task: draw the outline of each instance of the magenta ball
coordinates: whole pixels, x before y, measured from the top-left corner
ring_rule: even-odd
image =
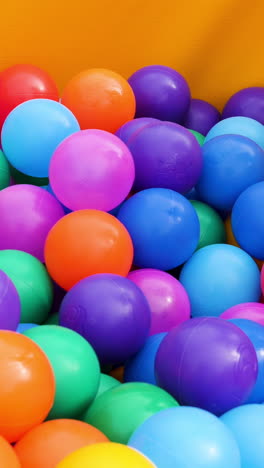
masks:
[[[192,99],[187,113],[184,122],[185,127],[196,131],[200,133],[205,136],[214,125],[219,122],[221,116],[219,111],[211,104],[206,101],[199,99]]]
[[[59,201],[64,205],[71,210],[90,209],[95,209],[105,211],[109,211],[113,209],[125,200],[131,189],[134,181],[135,173],[134,162],[129,150],[125,144],[116,136],[105,131],[99,130],[84,130],[75,133],[66,139],[58,146],[53,155],[50,163],[49,176],[51,187]]]
[[[264,124],[264,87],[250,87],[242,89],[230,97],[225,106],[222,115],[224,119],[235,116],[242,116],[251,118],[258,121],[262,124]]]
[[[227,320],[240,318],[241,319],[247,319],[258,323],[264,326],[264,304],[255,302],[251,302],[247,303],[242,303],[234,306],[228,309],[222,313],[220,317]]]
[[[64,211],[61,205],[52,195],[42,188],[31,185],[24,184],[22,185],[15,185],[0,191],[0,217],[1,221],[0,240],[0,250],[10,249],[13,250],[20,250],[31,254],[42,262],[44,261],[44,246],[46,238],[50,230],[59,219],[64,216]]]
[[[130,272],[128,278],[131,280],[141,289],[149,303],[151,311],[151,324],[150,335],[169,331],[176,326],[190,318],[190,302],[186,291],[179,281],[171,275],[162,271],[154,269],[142,269]]]
[[[143,128],[150,124],[159,122],[157,121],[159,120],[147,117],[140,117],[142,118],[137,118],[133,120],[126,122],[123,126],[119,128],[115,135],[119,137],[123,142],[127,144],[132,137],[133,137],[135,133],[139,131]]]
[[[20,299],[17,291],[13,283],[10,279],[4,272],[0,270],[0,329],[16,331],[20,321],[21,308]]]

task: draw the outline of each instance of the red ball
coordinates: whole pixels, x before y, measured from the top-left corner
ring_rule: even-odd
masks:
[[[40,98],[50,99],[52,100],[59,101],[59,93],[56,84],[46,71],[32,65],[21,65],[23,64],[13,66],[4,70],[0,74],[0,130],[8,114],[18,105],[28,100]]]

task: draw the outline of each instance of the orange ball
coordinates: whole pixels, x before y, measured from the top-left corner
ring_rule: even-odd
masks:
[[[109,273],[118,274],[122,276],[127,276],[131,266],[133,257],[133,246],[132,241],[126,229],[121,222],[111,215],[105,212],[94,210],[82,210],[73,212],[62,218],[53,226],[47,237],[45,247],[45,261],[48,271],[57,284],[66,290],[68,290],[82,279],[91,275],[99,273]]]
[[[75,76],[66,86],[62,95],[62,103],[71,110],[79,122],[81,129],[99,129],[108,131],[114,133],[125,123],[134,118],[136,106],[134,93],[128,82],[120,75],[112,71],[103,69],[89,69]]]
[[[55,381],[53,372],[47,357],[37,345],[29,338],[19,333],[0,330],[0,434],[10,442],[15,442],[27,431],[37,424],[41,423],[45,419],[53,404],[55,393]]]
[[[64,419],[47,421],[34,428],[26,434],[15,446],[15,451],[21,463],[21,468],[53,468],[69,454],[83,447],[102,442],[107,442],[108,438],[101,432],[92,426],[81,421]]]
[[[20,462],[19,461],[15,453],[15,452],[11,446],[4,438],[0,436],[0,467],[3,468],[21,468]]]

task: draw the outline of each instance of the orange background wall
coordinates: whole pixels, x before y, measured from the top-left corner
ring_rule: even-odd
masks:
[[[109,68],[119,72],[128,77],[133,71],[142,66],[157,63],[171,66],[183,73],[190,83],[193,96],[207,99],[221,108],[227,97],[239,88],[250,85],[264,85],[264,0],[181,0],[97,0],[47,0],[43,1],[29,0],[11,0],[1,2],[0,48],[0,69],[16,63],[31,63],[43,67],[53,75],[61,88],[73,74],[86,68],[99,67]]]

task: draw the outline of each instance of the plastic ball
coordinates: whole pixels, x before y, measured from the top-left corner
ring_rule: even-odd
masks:
[[[197,463],[204,468],[241,468],[239,450],[235,440],[231,432],[218,418],[211,414],[198,408],[182,407],[165,409],[152,416],[137,429],[132,436],[129,442],[130,446],[140,451],[150,458],[159,468],[181,467],[190,468],[198,467]]]
[[[10,177],[11,177],[9,165],[6,158],[5,158],[4,154],[0,149],[0,190],[1,190],[9,186],[10,184]]]
[[[0,380],[2,383],[0,390],[0,434],[10,442],[14,442],[21,438],[23,434],[45,419],[53,404],[55,391],[55,382],[53,372],[48,359],[39,347],[31,340],[22,334],[8,331],[0,331]]]
[[[196,187],[201,199],[217,209],[222,210],[230,211],[239,195],[248,187],[264,179],[264,151],[255,143],[249,139],[239,135],[223,135],[208,141],[203,146],[202,150],[203,156],[203,166],[201,176]]]
[[[55,468],[65,457],[79,449],[94,444],[106,442],[108,441],[107,437],[95,428],[80,421],[68,419],[57,419],[59,420],[48,421],[36,426],[24,435],[15,446],[15,451],[21,464],[21,468]]]
[[[219,111],[210,103],[200,99],[195,99],[191,99],[189,108],[184,120],[184,126],[188,128],[192,129],[198,132],[203,135],[207,135],[210,129],[219,122],[221,116]]]
[[[167,333],[163,332],[150,336],[146,341],[144,345],[140,351],[134,356],[129,360],[125,363],[124,382],[143,382],[148,383],[153,385],[157,385],[155,373],[155,360],[157,352],[161,343],[163,339]]]
[[[227,320],[232,319],[245,319],[253,321],[258,323],[264,326],[264,304],[256,302],[251,302],[247,303],[241,303],[234,306],[226,310],[222,313],[220,317]]]
[[[258,259],[264,260],[264,220],[262,214],[262,206],[264,202],[264,182],[259,182],[249,187],[243,191],[236,201],[233,208],[231,218],[232,229],[235,237],[240,246],[247,252]]]
[[[31,323],[20,323],[17,328],[16,331],[19,333],[23,333],[30,329],[38,326],[37,324]]]
[[[50,315],[44,323],[46,325],[59,325],[59,313],[57,312],[58,313],[54,313]]]
[[[254,260],[244,251],[234,246],[223,244],[216,244],[199,249],[187,262],[183,267],[180,276],[180,281],[186,290],[191,303],[191,313],[193,317],[202,316],[218,316],[228,308],[243,302],[258,302],[260,295],[260,272]]]
[[[200,225],[200,238],[198,243],[197,250],[208,245],[215,244],[224,243],[226,240],[226,236],[225,225],[222,219],[217,212],[210,206],[204,203],[195,200],[191,200],[191,203],[195,210],[199,219]]]
[[[150,461],[139,452],[121,444],[111,443],[107,443],[105,444],[101,443],[99,444],[95,444],[91,446],[83,448],[73,453],[67,457],[60,463],[58,464],[56,468],[79,468],[83,468],[87,466],[90,466],[94,468],[103,468],[107,467],[122,468],[156,468]]]
[[[222,120],[215,125],[207,134],[205,139],[205,143],[210,140],[218,136],[230,134],[235,135],[240,135],[248,138],[252,140],[256,143],[264,150],[264,133],[262,124],[253,119],[246,117],[242,117],[238,116],[236,117],[232,117]]]
[[[17,329],[20,319],[21,311],[21,307],[19,295],[15,286],[11,279],[7,276],[5,272],[0,269],[0,329],[11,330],[15,331]]]
[[[21,306],[21,323],[43,323],[47,317],[51,308],[53,299],[53,286],[45,267],[41,263],[39,260],[27,253],[15,250],[0,250],[0,270],[4,271],[13,282],[19,295]]]
[[[201,146],[203,146],[205,138],[205,136],[200,133],[194,130],[190,129],[188,130],[193,134],[200,145]]]
[[[197,246],[199,238],[199,221],[195,211],[190,202],[183,196],[169,189],[159,188],[151,188],[138,193],[124,202],[118,213],[118,218],[126,227],[132,239],[135,251],[134,264],[139,267],[166,270],[170,270],[184,263],[193,253]]]
[[[235,116],[241,116],[248,117],[260,122],[262,124],[264,124],[264,87],[249,87],[240,90],[231,96],[225,105],[222,115],[224,119]]]
[[[51,230],[46,240],[45,249],[45,262],[49,272],[52,277],[63,289],[68,290],[82,279],[97,273],[112,273],[127,276],[132,264],[133,254],[133,245],[130,237],[126,229],[116,218],[109,214],[104,212],[93,210],[80,210],[69,214],[58,221]]]
[[[122,363],[134,354],[142,347],[148,336],[150,327],[150,309],[147,301],[141,290],[131,281],[118,275],[106,274],[97,274],[84,279],[74,286],[67,294],[63,300],[60,309],[59,321],[60,325],[70,328],[84,337],[92,346],[102,364],[117,364]]]
[[[112,376],[102,373],[100,374],[100,378],[98,390],[94,401],[103,393],[108,390],[116,387],[120,385],[120,382]],[[90,407],[91,409],[91,404]]]
[[[43,325],[26,331],[24,334],[34,341],[43,351],[50,361],[55,376],[56,388],[55,400],[52,408],[48,416],[49,419],[66,418],[77,418],[86,408],[91,403],[95,396],[99,386],[100,370],[98,360],[94,351],[88,342],[79,335],[73,331],[62,327],[49,325]]]
[[[181,123],[187,111],[190,104],[190,90],[186,81],[182,75],[170,67],[155,65],[141,68],[132,75],[128,80],[134,92],[136,99],[136,117],[152,117],[162,120]]]
[[[84,420],[88,423],[102,431],[111,441],[126,444],[134,431],[147,419],[154,414],[163,409],[177,406],[178,404],[175,399],[162,389],[150,384],[134,382],[124,384],[109,390],[96,399],[91,409],[88,409],[84,416]]]
[[[115,134],[119,138],[126,144],[127,144],[132,137],[142,129],[147,126],[151,124],[159,122],[157,121],[159,120],[148,117],[140,117],[142,118],[137,118],[129,121],[127,122],[119,128]]]
[[[47,72],[35,66],[26,64],[18,64],[5,69],[0,74],[0,99],[1,103],[0,118],[0,128],[1,128],[6,118],[11,111],[20,104],[26,101],[38,98],[44,98],[56,101],[59,101],[59,93],[56,84]]]
[[[263,442],[264,420],[264,406],[257,404],[251,404],[249,405],[244,405],[228,412],[221,418],[223,423],[231,430],[240,450],[241,462],[241,468],[263,468],[264,450]]]
[[[4,467],[9,468],[21,468],[21,466],[19,461],[13,449],[9,443],[2,437],[0,437],[0,466],[4,468]]]
[[[180,323],[190,318],[190,302],[187,294],[184,288],[178,280],[168,273],[159,270],[151,269],[143,269],[139,270],[135,270],[129,273],[128,278],[136,284],[141,289],[149,303],[151,311],[151,322],[150,335],[162,332],[166,332],[176,326]]]
[[[0,216],[2,224],[0,232],[0,250],[10,249],[20,250],[29,253],[43,262],[44,260],[44,246],[46,238],[51,228],[58,220],[64,216],[64,212],[58,201],[46,191],[42,188],[31,185],[15,185],[0,191]]]
[[[256,382],[254,387],[251,393],[246,402],[247,403],[262,403],[264,400],[264,343],[264,326],[250,320],[242,319],[231,319],[232,323],[239,327],[244,333],[248,336],[252,343],[256,352],[258,363],[258,374]]]
[[[110,211],[124,201],[124,200],[130,192],[135,179],[135,171],[134,162],[129,150],[126,145],[122,142],[116,136],[101,130],[83,130],[72,135],[62,142],[55,151],[52,157],[49,170],[49,178],[51,186],[57,198],[66,206],[72,210],[89,209],[96,209],[104,211]]]
[[[89,69],[80,73],[71,79],[64,89],[62,96],[62,103],[70,109],[78,119],[81,129],[99,129],[108,131],[114,133],[125,123],[134,118],[135,112],[135,96],[128,82],[120,75],[110,70],[102,69]]]
[[[183,323],[167,334],[160,346],[157,355],[155,364],[157,383],[177,399],[180,404],[202,408],[215,414],[220,415],[229,410],[244,403],[249,396],[256,382],[258,371],[258,365],[256,353],[253,345],[245,333],[229,321],[213,317],[191,319]]]
[[[200,176],[202,168],[202,155],[201,148],[195,137],[186,129],[180,125],[169,122],[158,122],[144,127],[131,138],[127,143],[134,159],[136,172],[135,177],[134,190],[137,191],[145,189],[158,187],[171,189],[181,193],[187,192],[196,184]]]
[[[8,116],[3,126],[1,135],[3,150],[10,164],[20,171],[30,176],[39,177],[47,177],[50,160],[54,151],[59,144],[67,137],[80,129],[79,125],[75,117],[70,110],[58,102],[46,99],[34,99],[25,102],[16,107]]]

